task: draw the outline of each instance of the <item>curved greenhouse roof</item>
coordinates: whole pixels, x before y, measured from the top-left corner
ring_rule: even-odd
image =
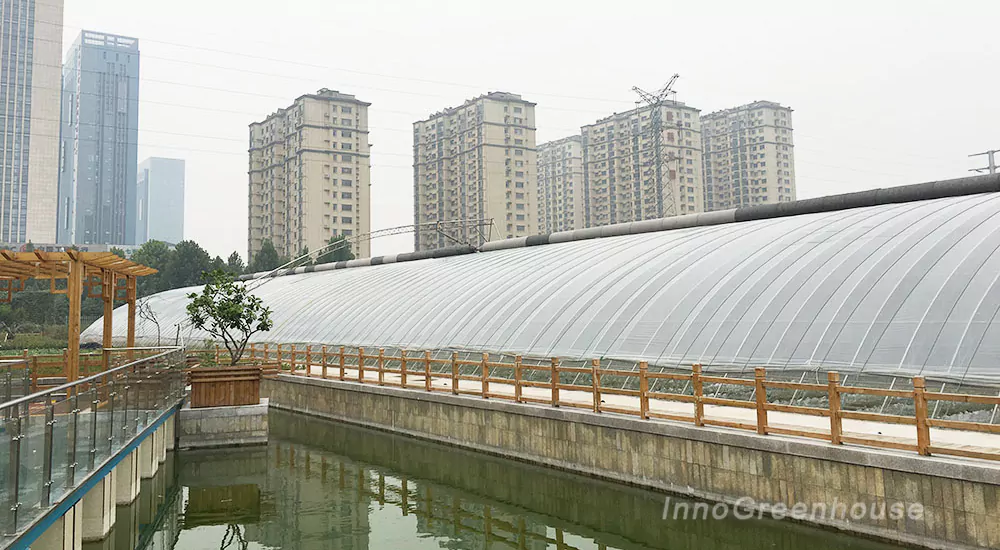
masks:
[[[987,381],[1000,372],[1000,193],[982,193],[940,198],[557,243],[274,277],[254,291],[273,310],[274,328],[257,341],[430,349],[459,349],[543,356],[637,360],[668,366],[702,363],[714,370],[754,367],[851,371]],[[184,320],[187,288],[157,294],[148,300],[166,334]],[[117,332],[125,330],[125,310],[119,307],[113,320]],[[155,327],[139,326],[138,340],[150,343]],[[100,320],[84,336],[99,334]],[[185,331],[192,339],[206,336]]]

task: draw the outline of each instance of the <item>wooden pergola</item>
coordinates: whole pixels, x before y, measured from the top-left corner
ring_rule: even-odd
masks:
[[[135,348],[136,282],[138,277],[155,274],[156,270],[120,257],[110,252],[81,252],[70,250],[62,252],[16,252],[0,249],[0,303],[9,303],[15,293],[24,290],[26,279],[50,280],[50,293],[68,295],[69,305],[67,376],[69,382],[79,379],[79,359],[82,298],[86,289],[86,297],[102,299],[104,304],[103,327],[103,346],[106,350],[112,347],[112,320],[115,301],[126,302],[128,307],[127,349]],[[110,365],[110,355],[105,351],[103,369],[108,369]]]

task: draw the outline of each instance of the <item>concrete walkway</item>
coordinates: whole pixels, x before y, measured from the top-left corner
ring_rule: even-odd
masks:
[[[932,446],[994,454],[1000,461],[1000,434],[992,434],[931,428],[930,439]],[[895,443],[916,444],[916,426],[842,419],[843,436],[871,439]],[[768,411],[768,426],[776,428],[784,428],[814,432],[822,435],[822,439],[829,439],[830,423],[829,418],[799,414]],[[745,424],[756,426],[756,410],[724,406],[704,405],[705,419]],[[650,412],[693,417],[694,404],[650,399],[649,404]],[[588,409],[592,409],[593,397],[590,392],[559,389],[559,399],[561,406]],[[637,418],[639,414],[639,398],[619,395],[602,395],[602,406],[634,410]],[[488,391],[513,401],[515,392],[513,384],[490,381]],[[551,389],[522,386],[522,397],[551,401]],[[436,392],[449,392],[453,389],[450,374],[440,373],[440,377],[432,374],[432,383]],[[407,372],[407,387],[415,391],[425,391],[424,375]],[[483,386],[479,380],[459,380],[459,391],[480,394]],[[400,386],[400,374],[386,372],[383,379],[386,386]],[[366,368],[364,379],[366,384],[378,385],[378,371]],[[345,381],[359,382],[358,369],[345,368]],[[339,379],[339,367],[327,367],[327,379]],[[322,377],[322,367],[313,365],[309,371],[310,377]],[[294,375],[306,376],[306,368],[299,368]],[[678,422],[676,421],[652,419],[645,421]],[[482,399],[474,395],[464,394],[470,398]],[[789,436],[769,435],[768,437],[785,437]]]

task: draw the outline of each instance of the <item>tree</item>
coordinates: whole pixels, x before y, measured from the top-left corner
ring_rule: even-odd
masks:
[[[246,266],[238,252],[234,252],[228,257],[227,264],[227,270],[234,275],[242,275],[246,270]]]
[[[116,247],[111,247],[110,252],[115,255],[121,258],[126,258],[126,253],[123,249]]]
[[[232,365],[236,365],[243,354],[250,337],[257,332],[265,332],[271,329],[273,324],[270,318],[271,310],[262,304],[261,299],[250,294],[243,283],[235,281],[233,275],[221,270],[216,270],[204,275],[206,283],[201,293],[189,293],[188,298],[192,300],[187,306],[187,314],[191,323],[195,328],[206,331],[214,337],[222,340],[230,354]]]
[[[212,271],[219,270],[228,271],[228,265],[220,256],[216,256],[212,261],[210,270]]]
[[[139,318],[143,320],[151,323],[156,327],[157,335],[157,341],[156,345],[158,348],[161,344],[161,327],[158,318],[149,303],[148,297],[143,299],[138,300],[136,304],[136,312]]]
[[[158,270],[157,274],[137,278],[137,291],[140,296],[145,296],[171,288],[168,268],[173,252],[165,242],[152,240],[145,243],[132,254],[132,261]]]
[[[282,265],[282,261],[273,245],[271,241],[265,239],[262,244],[261,250],[254,254],[249,269],[250,272],[269,272]]]
[[[336,245],[334,246],[329,246],[326,252],[320,254],[316,260],[316,264],[320,264],[351,260],[355,259],[355,255],[351,251],[351,243],[343,236],[334,236],[328,241],[328,245]]]
[[[212,271],[212,260],[208,253],[192,240],[178,243],[170,257],[167,267],[169,279],[167,288],[179,288],[197,285],[202,279],[202,273]]]

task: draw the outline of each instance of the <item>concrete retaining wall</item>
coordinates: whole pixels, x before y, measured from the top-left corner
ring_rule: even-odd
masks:
[[[268,435],[268,404],[265,399],[258,405],[203,408],[196,409],[184,408],[179,411],[178,432],[178,446],[182,449],[192,449],[250,445],[262,445],[267,443]]]
[[[626,483],[719,502],[748,504],[747,497],[756,504],[812,505],[817,503],[922,504],[924,513],[920,519],[884,517],[849,520],[809,517],[806,521],[876,538],[931,548],[1000,547],[1000,466],[986,462],[919,457],[902,453],[838,446],[805,440],[659,422],[641,421],[626,417],[373,386],[281,375],[277,381],[265,381],[262,390],[274,407],[359,424]]]

